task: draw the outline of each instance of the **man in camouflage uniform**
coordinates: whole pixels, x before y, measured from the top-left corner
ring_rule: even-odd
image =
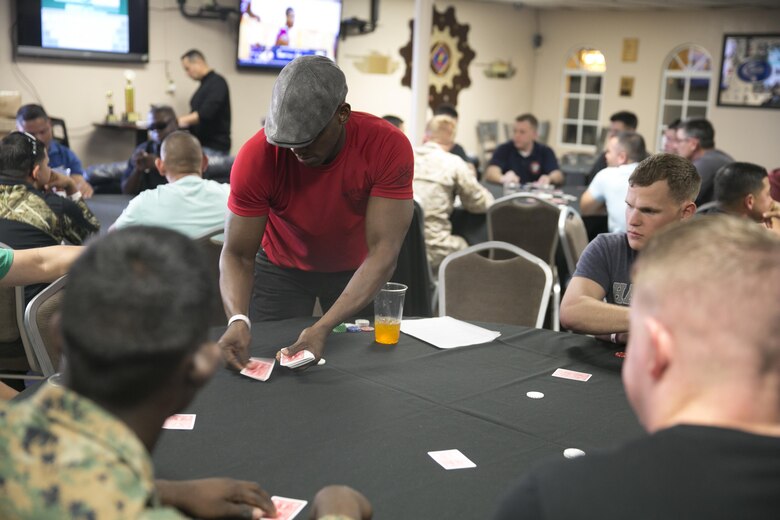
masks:
[[[455,141],[456,120],[448,116],[440,115],[434,117],[428,124],[426,130],[425,143],[414,150],[415,162],[413,186],[415,196],[424,211],[424,231],[428,260],[434,270],[447,255],[465,248],[469,245],[464,238],[452,234],[452,226],[449,219],[454,207],[455,197],[459,196],[464,208],[471,213],[485,213],[495,199],[485,187],[481,186],[466,162],[454,154],[447,152]]]
[[[38,519],[43,518],[178,518],[183,513],[203,518],[243,516],[259,518],[262,512],[276,512],[268,496],[257,484],[226,479],[213,479],[179,482],[154,481],[150,455],[166,418],[182,410],[222,363],[218,345],[208,341],[207,318],[213,293],[207,262],[195,243],[175,232],[156,228],[135,227],[115,232],[90,246],[72,268],[61,309],[64,354],[68,361],[64,375],[65,387],[45,382],[34,396],[23,401],[0,405],[0,518]]]

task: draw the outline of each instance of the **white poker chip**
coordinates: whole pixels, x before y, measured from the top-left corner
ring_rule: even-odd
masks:
[[[584,451],[576,448],[568,448],[563,451],[563,453],[564,457],[568,459],[572,459],[586,455]]]
[[[370,326],[370,321],[366,319],[358,319],[356,320],[355,321],[355,325],[357,325],[359,327],[366,327]]]
[[[540,399],[544,397],[544,393],[536,391],[530,391],[526,394],[528,398],[535,399]]]
[[[326,361],[324,358],[321,358],[317,364],[319,366],[325,365]]]

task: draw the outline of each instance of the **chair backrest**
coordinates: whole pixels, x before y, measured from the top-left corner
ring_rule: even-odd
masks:
[[[49,117],[51,125],[52,125],[53,137],[62,144],[67,147],[69,147],[69,140],[67,130],[64,119],[57,118],[53,117]]]
[[[428,261],[424,232],[424,212],[420,204],[415,199],[413,218],[399,252],[396,269],[389,281],[401,283],[408,287],[404,303],[404,316],[432,317],[432,295],[434,287],[433,277],[430,265]]]
[[[224,232],[224,225],[219,225],[202,233],[194,239],[207,256],[210,268],[211,281],[214,285],[216,293],[216,297],[212,302],[209,317],[209,326],[223,326],[227,323],[219,289],[219,278],[220,274],[219,263],[222,247],[219,243],[211,240],[211,238]]]
[[[587,232],[584,222],[578,212],[572,208],[567,206],[561,209],[558,226],[559,238],[565,258],[569,277],[573,274],[576,268],[576,264],[582,253],[589,243]]]
[[[696,212],[698,214],[722,213],[722,210],[719,201],[711,201],[701,205],[697,207]]]
[[[542,259],[552,266],[555,261],[555,253],[558,242],[558,223],[560,210],[558,206],[531,194],[523,193],[516,193],[496,200],[487,212],[488,240],[493,241],[503,241],[519,247],[528,252]]]
[[[552,270],[546,262],[520,248],[504,242],[488,241],[452,254],[445,258],[439,268],[439,315],[453,317],[457,319],[512,324],[541,328],[547,311],[553,280]],[[484,256],[481,252],[501,250],[512,255],[507,259],[497,260]]]
[[[479,121],[476,128],[479,146],[480,148],[480,160],[482,164],[488,164],[493,152],[499,143],[499,121]]]
[[[24,315],[25,295],[23,286],[15,287],[0,287],[0,371],[25,371],[30,370],[39,371],[33,352],[24,329]],[[0,248],[10,249],[10,247],[0,242]]]
[[[61,339],[59,328],[55,326],[56,322],[53,318],[55,313],[59,311],[62,299],[67,282],[67,274],[52,283],[33,298],[27,306],[24,315],[24,327],[41,373],[47,377],[57,372],[61,357]]]

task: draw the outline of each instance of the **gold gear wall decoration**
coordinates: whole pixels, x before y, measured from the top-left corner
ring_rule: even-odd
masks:
[[[434,6],[431,39],[429,81],[429,105],[432,109],[444,102],[457,105],[457,98],[460,91],[471,85],[468,67],[475,57],[475,53],[468,44],[467,38],[470,28],[469,24],[458,24],[455,15],[455,7],[448,7],[445,12],[439,13]],[[406,72],[401,82],[403,86],[411,87],[414,20],[409,20],[410,40],[400,51],[400,55],[404,58],[406,66]]]

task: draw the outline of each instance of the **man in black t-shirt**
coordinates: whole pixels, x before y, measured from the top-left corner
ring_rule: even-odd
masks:
[[[622,374],[627,396],[642,425],[651,434],[610,452],[588,454],[575,460],[565,460],[531,471],[505,496],[495,520],[523,519],[691,519],[776,518],[780,505],[780,343],[778,339],[780,268],[780,239],[747,220],[720,215],[707,216],[672,225],[649,241],[634,266],[630,314],[631,336]]]
[[[183,67],[188,76],[201,83],[199,87],[193,95],[190,101],[191,110],[189,114],[179,117],[178,121],[179,127],[186,128],[199,139],[206,155],[223,154],[229,154],[231,145],[231,111],[229,90],[225,79],[208,66],[203,55],[200,51],[193,49],[185,53],[181,59]]]

